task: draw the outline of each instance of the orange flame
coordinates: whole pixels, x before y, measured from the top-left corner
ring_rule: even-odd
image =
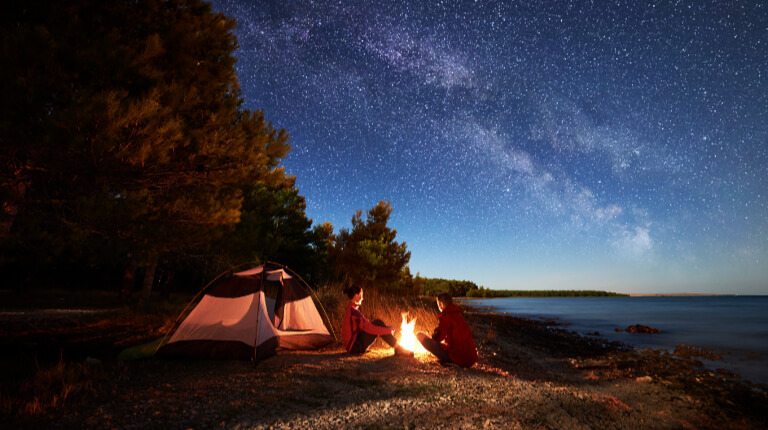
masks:
[[[399,342],[400,345],[404,348],[415,353],[426,353],[426,351],[416,337],[414,331],[416,319],[415,318],[409,322],[407,318],[407,313],[403,313],[402,316],[403,319],[401,325],[401,336]]]

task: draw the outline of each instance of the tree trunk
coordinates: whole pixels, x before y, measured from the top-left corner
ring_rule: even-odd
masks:
[[[147,267],[144,278],[142,287],[141,296],[140,300],[142,305],[146,305],[149,301],[150,296],[152,291],[156,270],[158,265],[159,257],[158,253],[150,253],[147,263]]]
[[[129,254],[129,261],[124,273],[122,284],[121,293],[121,301],[126,302],[131,298],[134,288],[137,269],[137,261],[135,257]]]
[[[170,291],[170,289],[175,273],[173,270],[167,270],[163,277],[162,282],[160,289],[161,297],[164,300],[168,298]]]

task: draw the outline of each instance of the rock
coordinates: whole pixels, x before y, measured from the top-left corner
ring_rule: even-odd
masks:
[[[682,344],[677,346],[672,354],[674,356],[682,358],[688,358],[690,359],[700,357],[707,359],[716,360],[722,359],[722,355],[714,352],[697,347],[690,346]]]
[[[637,325],[627,327],[626,330],[627,332],[636,333],[642,333],[657,334],[662,332],[658,329],[644,325],[639,324],[635,324]]]

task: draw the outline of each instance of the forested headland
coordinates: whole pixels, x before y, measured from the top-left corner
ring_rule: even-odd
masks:
[[[484,298],[521,297],[596,297],[619,296],[627,296],[623,294],[597,290],[498,290],[482,287],[471,281],[461,280],[452,280],[437,278],[416,278],[415,282],[420,288],[421,293],[428,296],[435,296],[444,292],[448,292],[455,297]]]
[[[600,290],[491,290],[482,288],[476,292],[470,291],[467,297],[484,297],[493,298],[516,297],[628,297],[630,295]]]

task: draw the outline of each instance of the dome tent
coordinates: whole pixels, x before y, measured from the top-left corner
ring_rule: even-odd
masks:
[[[307,289],[303,288],[297,275],[290,273],[288,267],[269,262],[253,268],[230,275],[207,289],[201,300],[172,334],[166,343],[157,350],[155,355],[225,359],[253,359],[257,361],[273,355],[280,350],[308,350],[322,348],[335,340],[326,327]]]

